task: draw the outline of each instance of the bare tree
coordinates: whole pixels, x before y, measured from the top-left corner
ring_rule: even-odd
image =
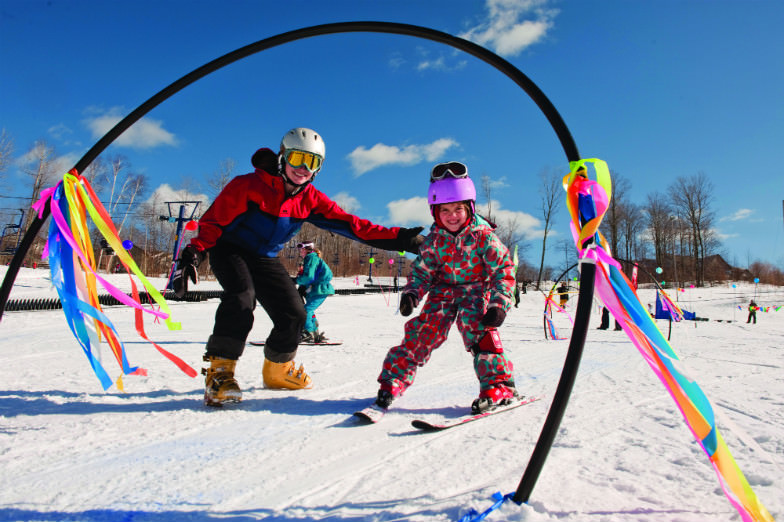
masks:
[[[557,247],[562,251],[563,257],[563,266],[562,271],[564,271],[575,263],[577,262],[577,252],[572,241],[567,239],[562,239],[557,242]]]
[[[225,187],[234,176],[235,160],[231,158],[225,158],[220,164],[218,170],[213,173],[207,180],[210,196],[214,199]]]
[[[21,170],[32,179],[32,189],[30,199],[30,206],[39,199],[42,189],[52,184],[56,176],[58,167],[55,157],[55,149],[42,140],[38,140],[33,146],[28,153],[29,162]],[[34,217],[34,212],[28,212],[25,221],[23,229],[27,230]]]
[[[537,278],[536,290],[539,290],[544,271],[544,264],[548,234],[554,224],[554,216],[560,206],[561,201],[562,179],[558,173],[551,169],[545,169],[540,172],[541,185],[540,188],[542,216],[544,221],[544,227],[542,243],[542,250],[539,271]]]
[[[109,160],[109,168],[105,169],[106,183],[106,190],[108,194],[107,208],[115,223],[118,216],[122,215],[122,220],[117,228],[118,232],[122,231],[125,221],[131,213],[136,198],[142,196],[146,189],[147,179],[144,175],[132,173],[130,169],[130,162],[123,155],[116,155]],[[119,210],[120,205],[124,205],[125,209]]]
[[[82,175],[90,184],[96,193],[100,193],[104,188],[105,183],[110,178],[107,174],[107,166],[105,161],[102,156],[97,156],[85,169]]]
[[[609,233],[609,241],[611,250],[614,255],[618,256],[622,224],[626,217],[624,212],[627,196],[631,186],[629,180],[614,172],[613,173],[612,198],[611,198],[608,210],[604,218],[604,222],[607,226],[607,230]]]
[[[640,235],[644,228],[644,217],[640,206],[628,202],[619,205],[620,212],[623,217],[620,223],[619,232],[619,249],[616,253],[616,256],[621,256],[627,260],[638,259],[644,256],[643,249],[640,240]]]
[[[7,134],[6,130],[2,129],[0,132],[0,181],[4,180],[4,174],[8,167],[11,163],[14,150],[14,144],[11,136]]]
[[[486,217],[489,221],[493,222],[492,211],[492,182],[489,176],[484,173],[481,178],[482,193],[486,202]]]
[[[518,256],[520,256],[528,250],[530,246],[528,243],[523,243],[525,236],[518,231],[520,230],[519,218],[517,214],[511,214],[510,218],[499,221],[496,225],[495,233],[512,253],[516,245],[518,248]]]
[[[672,210],[665,197],[660,192],[655,192],[647,195],[647,204],[642,208],[647,216],[647,226],[649,236],[653,244],[655,257],[657,265],[661,266],[666,252],[668,232]]]
[[[705,280],[704,265],[708,237],[713,224],[714,214],[710,209],[710,205],[713,199],[713,186],[710,180],[703,171],[691,177],[678,177],[668,190],[674,206],[690,226],[692,235],[692,255],[694,266],[694,278],[697,285],[703,285]]]

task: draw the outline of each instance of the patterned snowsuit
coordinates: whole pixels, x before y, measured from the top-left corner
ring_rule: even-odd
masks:
[[[398,397],[413,383],[417,369],[427,363],[433,351],[444,343],[452,324],[456,323],[467,351],[474,353],[474,368],[480,384],[480,392],[505,384],[513,385],[513,366],[503,353],[490,353],[477,350],[475,346],[482,336],[484,328],[480,321],[487,308],[496,306],[508,311],[511,306],[515,281],[513,264],[506,246],[499,240],[490,224],[479,216],[475,216],[456,236],[434,224],[420,247],[419,254],[413,265],[410,281],[402,291],[412,293],[420,300],[428,294],[420,313],[405,324],[403,343],[390,349],[385,359],[378,380],[382,389]]]
[[[330,295],[334,294],[335,290],[331,282],[333,274],[326,262],[315,252],[311,252],[304,257],[302,274],[298,275],[295,282],[299,285],[308,287],[305,299],[305,305],[306,319],[304,327],[304,331],[316,333],[318,326],[318,322],[316,318],[315,311],[326,299]]]

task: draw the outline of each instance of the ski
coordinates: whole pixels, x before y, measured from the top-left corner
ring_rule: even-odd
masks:
[[[485,412],[477,414],[470,414],[452,419],[448,419],[438,422],[432,422],[420,419],[416,419],[411,422],[413,427],[426,431],[438,431],[462,425],[485,417],[510,410],[531,403],[540,399],[540,397],[523,397],[508,405],[501,406]]]
[[[361,410],[354,412],[353,416],[357,417],[366,423],[376,423],[380,421],[383,417],[387,411],[374,403],[369,406]]]
[[[323,342],[300,342],[298,346],[336,346],[344,344],[342,341],[325,341]],[[249,344],[256,346],[262,346],[266,345],[264,341],[249,341]]]

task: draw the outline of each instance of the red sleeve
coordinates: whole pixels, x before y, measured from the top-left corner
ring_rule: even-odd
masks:
[[[222,232],[222,228],[229,224],[238,216],[248,210],[248,199],[250,179],[250,175],[243,175],[232,179],[218,195],[213,203],[200,219],[199,224],[198,235],[191,240],[191,244],[195,246],[198,250],[203,251],[215,245]]]
[[[389,250],[398,249],[392,244],[397,238],[400,228],[395,226],[390,228],[375,224],[370,221],[345,212],[338,204],[313,187],[309,197],[303,200],[304,205],[309,205],[311,209],[308,220],[315,225],[358,241]]]

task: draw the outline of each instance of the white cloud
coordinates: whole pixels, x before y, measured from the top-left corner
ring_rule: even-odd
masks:
[[[113,143],[119,146],[141,149],[157,147],[163,145],[176,146],[178,142],[175,135],[164,129],[162,121],[146,118],[142,118],[136,122],[122,133]],[[94,138],[100,138],[113,128],[117,123],[123,119],[118,108],[113,108],[108,111],[86,119],[85,123],[90,130]]]
[[[351,163],[355,178],[371,170],[388,165],[402,165],[409,166],[425,161],[431,162],[440,158],[448,149],[459,146],[455,140],[448,138],[441,138],[429,144],[419,145],[409,145],[401,147],[378,143],[369,149],[360,146],[353,150],[347,157]]]
[[[435,58],[432,58],[430,54],[430,50],[421,46],[417,48],[417,52],[421,57],[417,65],[417,70],[422,71],[430,69],[432,70],[445,71],[453,71],[463,69],[467,66],[467,60],[461,59],[456,61],[447,59],[444,54],[439,53]],[[452,54],[453,57],[459,55],[455,49]]]
[[[164,183],[156,188],[147,200],[146,203],[152,206],[155,211],[161,215],[168,215],[169,209],[165,202],[199,201],[200,205],[196,217],[202,215],[207,209],[211,202],[210,198],[205,194],[198,194],[192,193],[186,190],[175,190],[168,184]],[[179,205],[171,205],[174,217],[179,216]],[[185,213],[188,217],[193,209],[193,204],[186,205]]]
[[[486,7],[488,11],[488,19],[460,35],[461,37],[491,48],[501,56],[515,56],[528,47],[544,38],[547,32],[553,25],[553,19],[558,14],[558,10],[547,7],[548,0],[486,0]]]
[[[489,178],[489,185],[492,190],[496,190],[503,189],[507,188],[511,186],[508,182],[506,176],[502,176],[501,178],[497,179],[493,179]],[[483,178],[480,182],[480,184],[483,183]]]
[[[544,232],[541,228],[542,224],[539,219],[525,212],[508,210],[502,208],[501,204],[497,200],[492,200],[492,218],[495,223],[500,226],[505,227],[513,226],[516,234],[523,240],[529,240],[543,237]],[[477,212],[481,215],[487,215],[487,204],[477,205]],[[548,238],[558,235],[555,230],[548,231]]]
[[[67,126],[63,124],[59,124],[52,126],[48,129],[48,133],[52,136],[57,140],[66,144],[67,145],[79,145],[79,143],[72,141],[73,131]]]
[[[392,54],[388,61],[389,66],[393,69],[398,69],[403,66],[406,61],[400,53],[398,52]]]
[[[752,209],[743,208],[738,210],[734,213],[728,216],[720,218],[720,221],[736,221],[747,220],[756,212]]]
[[[396,200],[387,204],[390,222],[400,226],[423,226],[427,228],[434,222],[427,199],[423,197],[413,197],[415,198]],[[540,220],[524,212],[503,209],[498,201],[492,200],[492,218],[497,225],[505,227],[514,226],[515,233],[523,240],[537,239],[543,237]],[[487,215],[487,205],[477,205],[477,212],[481,215]],[[551,230],[548,235],[549,238],[558,234]]]
[[[389,215],[389,221],[397,225],[402,226],[417,225],[426,227],[432,224],[433,220],[426,197],[416,197],[408,199],[396,200],[387,204]]]
[[[81,155],[73,152],[71,152],[64,155],[58,157],[56,161],[58,166],[64,173],[73,168],[76,163],[81,159]]]
[[[718,239],[723,242],[727,241],[734,238],[740,237],[740,234],[736,233],[723,233],[717,229],[713,228],[715,229],[711,229],[711,234]]]
[[[49,158],[51,171],[59,177],[66,173],[70,169],[72,168],[79,158],[76,153],[69,153],[58,157]],[[40,148],[48,146],[42,142],[37,142],[31,149],[16,159],[15,164],[21,168],[28,168],[36,166],[42,155],[46,155]]]
[[[345,211],[349,213],[355,214],[362,207],[358,199],[352,196],[347,192],[344,191],[337,194],[331,198]]]

